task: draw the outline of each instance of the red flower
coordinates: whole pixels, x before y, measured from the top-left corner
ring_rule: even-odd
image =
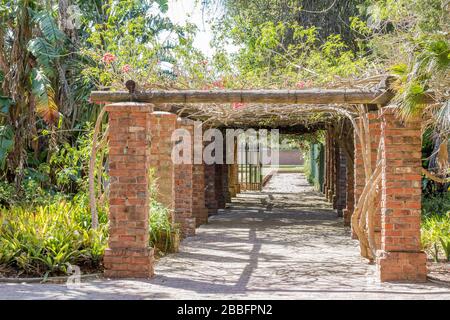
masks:
[[[245,105],[244,103],[236,102],[232,104],[232,108],[236,110],[242,109]]]
[[[297,88],[301,89],[304,88],[306,83],[304,81],[300,81],[296,84]]]
[[[214,81],[212,85],[214,85],[212,86],[218,88],[222,89],[225,88],[224,82],[221,78],[220,80]]]
[[[106,64],[108,64],[115,61],[116,60],[116,56],[114,54],[110,53],[105,53],[102,58],[101,61],[105,63]]]
[[[205,66],[209,63],[208,62],[207,60],[202,60],[200,63]]]
[[[122,67],[122,72],[125,73],[129,73],[127,72],[131,71],[131,69],[130,65],[127,64]]]

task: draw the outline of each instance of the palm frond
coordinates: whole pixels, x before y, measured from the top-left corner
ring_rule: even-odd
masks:
[[[36,113],[43,118],[45,122],[51,125],[56,123],[59,118],[58,108],[55,101],[55,94],[50,82],[42,69],[33,69],[32,74],[32,92],[36,99]]]

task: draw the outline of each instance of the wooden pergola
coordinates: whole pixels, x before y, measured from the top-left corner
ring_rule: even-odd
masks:
[[[293,90],[200,90],[136,91],[134,82],[127,82],[128,91],[92,91],[91,102],[107,103],[110,125],[110,176],[111,180],[110,195],[110,235],[109,248],[104,255],[107,275],[114,277],[147,277],[153,274],[153,253],[148,246],[148,189],[143,187],[148,184],[147,170],[152,160],[151,144],[163,145],[157,139],[166,139],[171,135],[161,130],[175,130],[177,116],[191,116],[195,119],[207,120],[207,113],[201,113],[211,105],[241,103],[252,106],[243,110],[227,110],[230,114],[216,122],[216,126],[239,127],[256,124],[252,119],[275,120],[272,126],[297,127],[300,131],[306,128],[294,114],[306,116],[317,112],[338,113],[338,106],[364,105],[371,114],[366,120],[373,131],[367,150],[377,150],[381,146],[381,182],[382,196],[377,201],[378,218],[380,226],[376,257],[381,281],[395,280],[424,281],[426,277],[426,258],[420,247],[421,163],[421,128],[419,120],[404,124],[396,118],[393,108],[388,106],[395,93],[384,86],[372,89],[315,89]],[[193,167],[186,166],[179,169],[166,163],[177,180],[176,186],[183,188],[172,193],[175,212],[177,216],[177,203],[193,203],[187,197],[193,197],[193,190],[197,187],[192,175]],[[354,181],[347,202],[353,206],[351,210],[358,210],[358,200],[368,194],[360,180],[365,171],[360,160],[361,145],[355,138]],[[277,110],[289,110],[292,120],[285,123],[279,122],[276,117]],[[191,230],[192,220],[183,206],[182,217],[185,228],[192,234],[196,230]],[[424,104],[434,102],[433,93],[427,93],[422,100]],[[325,155],[332,160],[335,149],[330,149]],[[327,191],[332,191],[332,180],[328,180]],[[161,114],[153,117],[153,111],[165,111]],[[184,128],[192,130],[193,126],[183,123]],[[333,164],[325,169],[334,173]],[[140,267],[129,265],[137,260]],[[313,124],[313,130],[324,127]],[[177,181],[190,176],[189,181]],[[161,166],[162,154],[157,162]]]

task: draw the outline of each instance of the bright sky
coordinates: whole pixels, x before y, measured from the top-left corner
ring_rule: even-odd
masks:
[[[210,46],[210,42],[213,36],[210,23],[208,23],[208,17],[206,11],[204,18],[202,14],[201,1],[191,0],[169,0],[169,8],[167,15],[174,23],[184,25],[187,21],[196,24],[199,30],[194,41],[194,46],[203,51],[208,56],[212,56],[213,50]]]

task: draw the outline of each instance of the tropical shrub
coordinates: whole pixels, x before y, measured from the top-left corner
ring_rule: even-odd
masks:
[[[102,223],[99,228],[95,230],[90,228],[90,213],[82,202],[73,201],[69,202],[61,201],[44,206],[30,207],[21,207],[17,206],[0,210],[0,265],[4,268],[11,268],[17,270],[19,274],[43,276],[42,275],[54,275],[66,273],[69,264],[90,268],[100,268],[101,261],[107,242],[107,223]],[[103,220],[106,221],[106,212],[102,211]]]
[[[435,215],[443,215],[450,211],[450,192],[446,192],[446,193],[434,195],[435,196],[426,196],[422,198],[422,216],[426,218]]]
[[[179,231],[179,227],[173,224],[170,220],[170,213],[168,209],[156,201],[152,200],[150,208],[149,223],[149,236],[150,246],[155,248],[161,253],[165,253],[177,251],[178,243]]]
[[[154,168],[149,169],[149,180],[150,182],[149,187],[150,203],[149,226],[149,238],[150,246],[155,248],[160,253],[177,252],[179,237],[179,226],[170,221],[170,217],[171,213],[169,209],[157,201],[156,201],[158,190],[157,180],[154,173]]]
[[[442,256],[445,260],[450,261],[450,194],[448,191],[447,193],[424,197],[422,201],[422,214],[421,237],[422,247],[433,260],[437,262]]]
[[[441,255],[444,257],[446,261],[450,261],[450,211],[445,215],[436,215],[430,216],[424,219],[422,223],[422,228],[421,237],[422,245],[425,251],[432,257],[434,261],[438,262]]]

